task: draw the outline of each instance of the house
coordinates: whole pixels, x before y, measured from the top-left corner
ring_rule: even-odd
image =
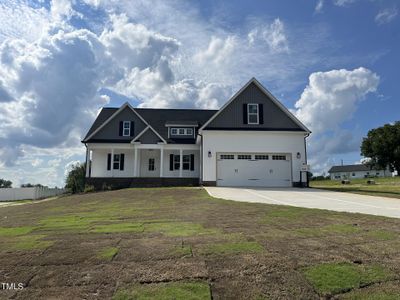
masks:
[[[266,89],[254,77],[242,88],[219,110],[134,108],[127,102],[119,108],[103,108],[92,125],[82,142],[87,146],[86,165],[86,182],[97,187],[106,184],[120,187],[133,186],[165,186],[190,185],[279,187],[304,186],[308,180],[304,167],[307,163],[306,139],[311,132]]]
[[[393,175],[389,170],[379,169],[375,169],[363,164],[356,164],[354,165],[346,165],[332,166],[330,170],[328,171],[330,175],[331,180],[352,179],[360,178],[377,177],[389,177]]]

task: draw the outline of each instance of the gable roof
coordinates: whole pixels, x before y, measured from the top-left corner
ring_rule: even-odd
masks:
[[[264,94],[286,115],[296,124],[303,130],[308,133],[312,132],[292,114],[287,108],[268,91],[257,79],[253,77],[253,78],[248,81],[240,90],[231,97],[229,101],[224,104],[202,127],[198,130],[200,131],[204,130],[212,121],[234,101],[238,98],[238,96],[242,94],[242,92],[246,90],[251,84],[255,84],[261,91]]]
[[[168,143],[177,143],[182,144],[195,143],[195,139],[174,139],[168,138],[168,129],[167,124],[171,124],[172,120],[176,124],[188,124],[188,126],[196,126],[192,124],[196,124],[199,126],[203,125],[211,116],[215,114],[216,110],[186,109],[164,109],[142,108],[132,108],[140,117],[144,121],[146,125],[145,129],[139,135],[144,133],[150,128],[155,134],[159,136],[162,141]],[[109,122],[113,118],[117,115],[121,108],[117,108],[104,108],[102,109],[91,127],[82,142],[90,142],[91,137]],[[137,136],[132,138],[133,142],[139,137]]]
[[[194,126],[193,124],[198,124],[198,126],[202,126],[210,117],[216,113],[216,110],[192,109],[163,109],[141,108],[136,108],[137,112],[150,124],[151,124],[156,131],[169,143],[177,143],[181,144],[186,143],[195,143],[195,139],[191,138],[185,139],[176,139],[168,138],[168,127],[165,125],[170,123],[172,119],[174,123],[185,124],[189,124],[186,126]]]
[[[371,168],[370,166],[363,164],[356,164],[354,165],[348,165],[332,166],[328,173],[345,172],[349,172],[364,171],[379,170],[375,168]]]

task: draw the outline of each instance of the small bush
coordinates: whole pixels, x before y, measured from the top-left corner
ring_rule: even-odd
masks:
[[[88,193],[93,192],[95,191],[95,187],[92,185],[88,185],[86,184],[84,189],[84,193]]]

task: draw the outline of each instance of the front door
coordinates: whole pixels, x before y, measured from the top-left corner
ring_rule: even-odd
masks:
[[[160,151],[157,149],[142,149],[141,152],[141,170],[140,177],[159,177],[160,175]]]

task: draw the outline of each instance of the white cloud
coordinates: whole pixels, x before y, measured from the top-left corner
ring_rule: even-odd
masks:
[[[308,142],[309,143],[310,161],[314,166],[313,170],[320,173],[331,161],[332,156],[336,154],[341,154],[358,151],[361,139],[354,130],[343,129],[342,124],[351,119],[359,104],[365,97],[368,94],[376,91],[379,83],[379,76],[366,68],[361,67],[353,70],[347,70],[343,69],[312,73],[309,77],[309,82],[295,105],[296,110],[294,112],[298,118],[308,126],[313,132]]]
[[[318,0],[315,7],[315,13],[319,13],[322,12],[324,4],[324,0]]]
[[[210,42],[208,46],[204,51],[200,51],[194,55],[194,59],[200,64],[206,65],[209,64],[215,64],[219,65],[230,62],[228,61],[237,44],[234,36],[229,36],[225,39],[218,38],[214,36],[212,36]]]
[[[356,109],[358,104],[368,93],[376,91],[379,81],[379,76],[365,68],[361,67],[353,70],[347,70],[343,69],[312,73],[309,77],[309,83],[303,92],[300,98],[295,104],[296,114],[313,132],[318,133],[327,130],[335,130],[342,123],[352,117]]]
[[[333,3],[338,6],[345,6],[353,3],[357,1],[358,0],[333,0]]]
[[[394,8],[387,8],[380,11],[379,12],[376,16],[375,18],[375,22],[380,25],[393,21],[398,14],[398,12],[397,8],[393,7]]]
[[[248,39],[250,44],[254,44],[260,38],[264,40],[268,45],[270,50],[274,53],[288,53],[289,49],[287,38],[285,32],[284,23],[277,17],[272,23],[267,26],[261,27],[262,28],[257,27],[252,30],[248,33]]]

